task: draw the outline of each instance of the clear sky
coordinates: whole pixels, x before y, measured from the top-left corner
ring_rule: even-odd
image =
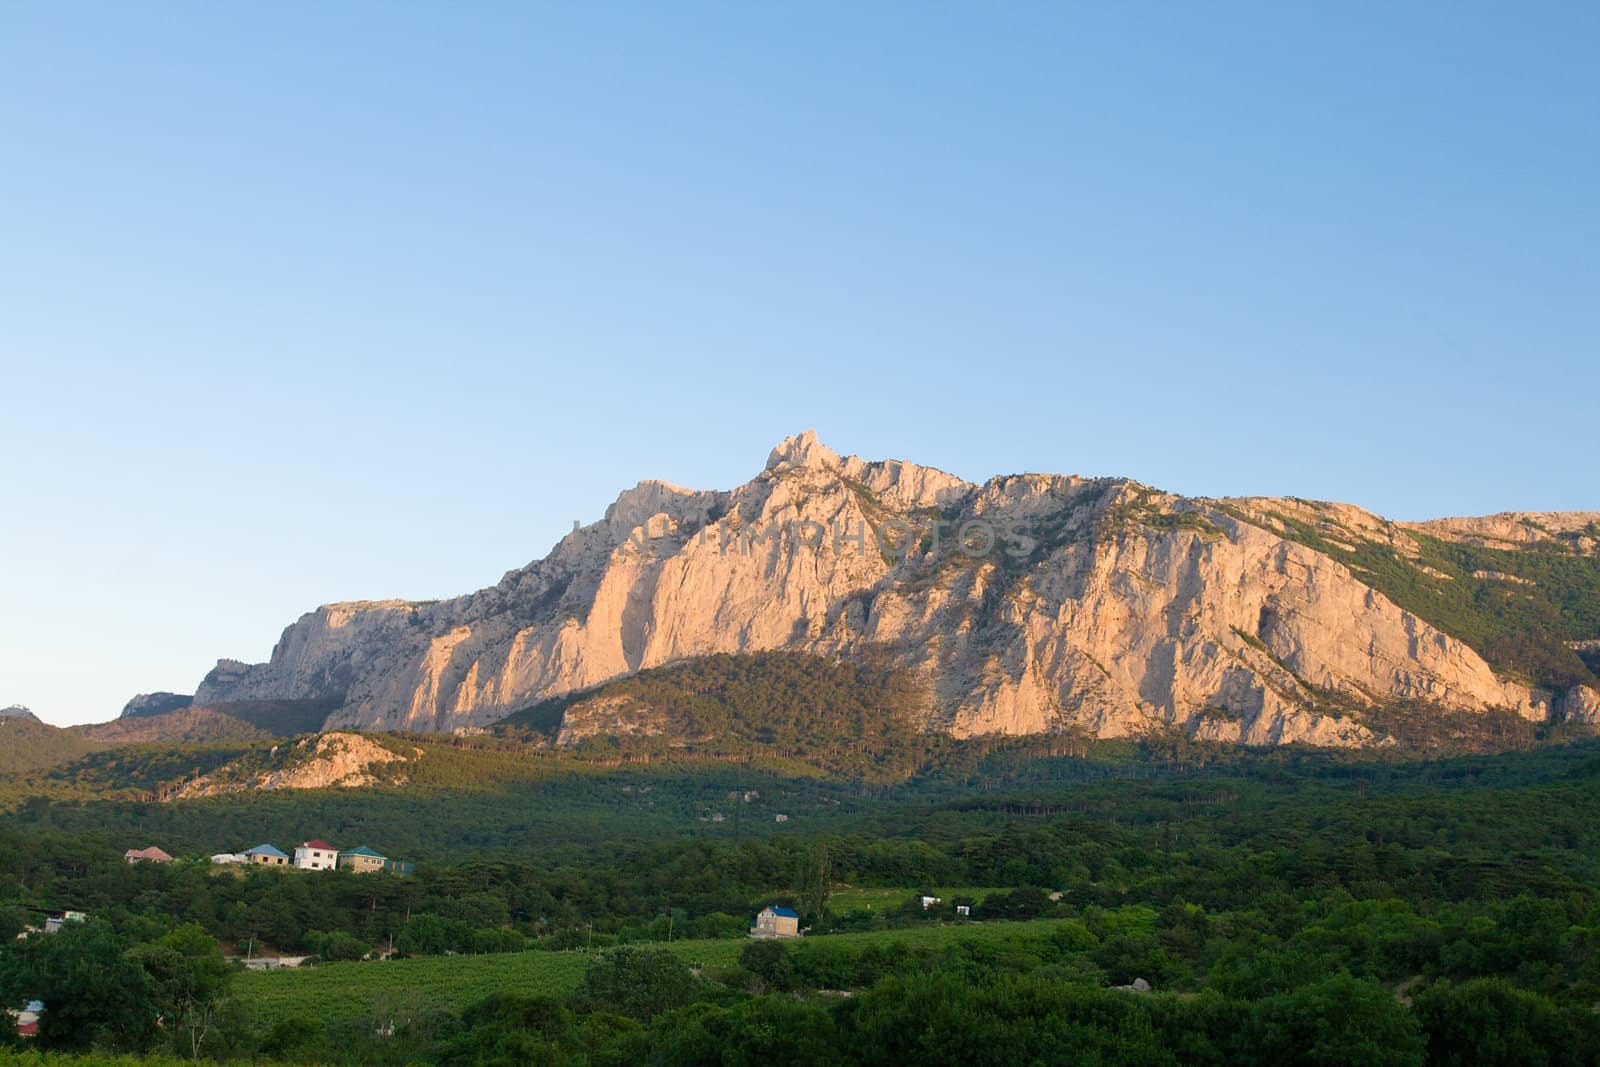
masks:
[[[282,627],[320,603],[353,598],[449,596],[493,583],[642,478],[725,488],[751,478],[779,438],[811,426],[837,451],[918,460],[973,479],[1026,470],[1126,476],[1191,494],[1287,494],[1355,502],[1400,519],[1518,509],[1600,509],[1595,417],[1600,361],[1600,4],[753,4],[87,3],[13,0],[0,8],[0,695],[58,723],[109,719],[135,691],[190,690],[218,656],[264,660]]]

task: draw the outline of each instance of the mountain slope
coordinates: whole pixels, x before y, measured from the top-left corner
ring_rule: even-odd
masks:
[[[53,727],[29,715],[0,717],[0,777],[13,777],[68,763],[99,747],[69,730]]]
[[[813,757],[824,752],[836,758],[846,753],[870,759],[907,748],[917,740],[916,720],[926,696],[905,673],[884,665],[791,653],[765,653],[703,657],[621,678],[591,690],[541,702],[504,720],[505,728],[528,727],[563,746],[578,745],[593,737],[658,738],[668,748],[707,754],[739,754],[764,750],[775,756]]]
[[[547,556],[473,595],[424,605],[395,601],[330,604],[287,628],[267,664],[221,661],[199,687],[196,704],[244,701],[327,702],[328,726],[442,731],[487,725],[530,705],[649,668],[714,654],[782,650],[829,656],[881,655],[918,684],[917,727],[963,735],[1078,729],[1109,738],[1171,727],[1223,742],[1358,745],[1382,742],[1364,711],[1402,704],[1462,711],[1508,708],[1529,719],[1600,720],[1600,683],[1571,643],[1600,639],[1587,591],[1598,578],[1593,521],[1582,516],[1523,517],[1553,533],[1510,541],[1498,519],[1400,526],[1353,507],[1286,500],[1204,500],[1167,495],[1127,480],[1019,474],[976,485],[927,467],[836,456],[809,433],[783,442],[756,478],[733,491],[694,491],[649,481],[621,495],[601,522],[572,532]]]
[[[241,719],[210,708],[182,707],[175,710],[124,717],[104,723],[70,727],[71,731],[86,739],[103,744],[208,744],[248,742],[267,739],[272,735]]]

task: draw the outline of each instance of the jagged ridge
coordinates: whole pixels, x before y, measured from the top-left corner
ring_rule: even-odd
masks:
[[[329,702],[328,726],[439,731],[484,726],[529,705],[647,668],[713,654],[782,650],[848,657],[871,649],[914,677],[927,695],[918,725],[962,736],[1078,728],[1107,738],[1173,727],[1223,742],[1363,745],[1384,740],[1363,722],[1363,710],[1401,702],[1468,712],[1507,707],[1530,719],[1600,720],[1600,696],[1582,659],[1560,689],[1504,666],[1497,672],[1469,640],[1430,621],[1426,602],[1397,604],[1365,562],[1374,546],[1421,576],[1431,565],[1425,545],[1505,536],[1489,519],[1400,527],[1356,508],[1294,501],[1193,499],[1164,494],[1128,480],[1016,474],[976,485],[927,467],[838,456],[807,433],[781,443],[757,478],[732,491],[695,491],[648,481],[622,494],[600,521],[564,537],[551,554],[473,595],[429,604],[388,601],[328,605],[288,627],[265,665],[222,661],[200,685],[196,704],[257,700]],[[1593,565],[1596,541],[1593,519],[1545,516],[1546,550]]]

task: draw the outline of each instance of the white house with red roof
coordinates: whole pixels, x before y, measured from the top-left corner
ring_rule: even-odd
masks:
[[[315,839],[301,844],[294,849],[293,864],[294,868],[313,870],[331,870],[337,866],[338,851],[335,847],[319,839]]]

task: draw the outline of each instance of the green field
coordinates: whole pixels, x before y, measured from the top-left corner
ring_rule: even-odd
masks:
[[[380,962],[326,964],[311,968],[246,973],[237,983],[237,995],[254,1009],[259,1024],[268,1027],[284,1019],[333,1021],[381,1014],[396,1010],[457,1010],[501,991],[561,996],[578,987],[589,961],[586,952],[529,951],[475,956],[427,957]],[[905,929],[829,935],[815,939],[833,944],[856,946],[902,942],[930,946],[966,941],[979,943],[1041,936],[1059,924],[1059,920],[938,925]],[[633,947],[668,949],[694,967],[734,967],[747,941],[741,938],[641,944]]]
[[[834,890],[829,899],[829,910],[841,915],[862,911],[880,912],[897,908],[920,890],[909,888],[849,888]],[[931,892],[947,903],[958,896],[971,897],[981,902],[990,894],[1007,890],[988,887],[981,888],[961,887],[936,887]]]

